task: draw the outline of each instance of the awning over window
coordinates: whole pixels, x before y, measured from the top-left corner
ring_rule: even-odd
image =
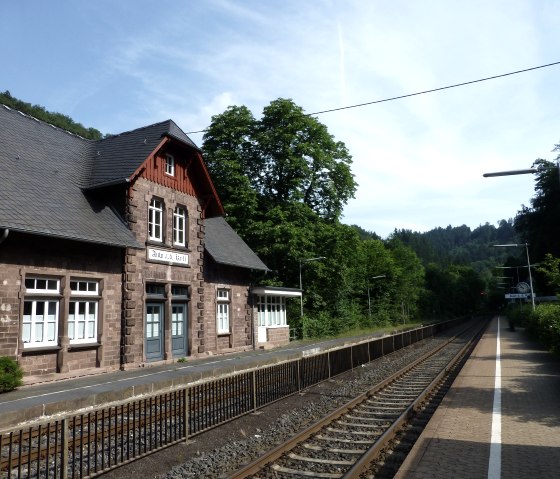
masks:
[[[256,295],[267,296],[294,297],[302,297],[302,292],[300,289],[268,286],[260,286],[252,288],[251,293]]]

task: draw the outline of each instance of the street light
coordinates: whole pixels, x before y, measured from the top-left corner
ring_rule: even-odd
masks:
[[[526,250],[527,261],[527,265],[529,274],[529,282],[531,295],[531,299],[533,310],[535,310],[534,294],[533,287],[531,269],[530,259],[529,257],[528,244],[526,243],[520,244],[514,243],[516,244],[504,244],[492,245],[495,247],[517,247],[524,246]]]
[[[482,177],[489,177],[510,176],[515,175],[530,174],[537,173],[539,169],[533,168],[528,169],[511,170],[507,171],[497,172],[484,173]],[[557,168],[559,175],[560,180],[560,160],[557,160]],[[553,169],[547,166],[546,169]]]
[[[326,259],[326,257],[314,257],[316,258],[300,259],[299,262],[299,284],[302,294],[300,297],[300,303],[301,317],[303,317],[303,298],[302,277],[302,265],[305,263]]]
[[[529,174],[536,173],[538,169],[532,168],[528,169],[513,170],[500,172],[483,173],[483,177],[489,177],[508,176],[525,174]]]
[[[369,319],[371,322],[371,307],[370,290],[370,286],[368,282],[368,289],[367,287],[368,295],[368,305]],[[385,275],[379,275],[371,278],[369,279],[372,280],[381,278],[385,278],[387,276]]]
[[[532,168],[528,169],[512,170],[500,172],[483,173],[483,177],[491,177],[506,176],[526,174],[532,174],[538,172],[538,169]],[[530,284],[532,305],[534,311],[535,307],[533,290],[531,270],[531,265],[529,259],[528,246],[526,242],[524,245],[526,249],[527,259],[527,268],[528,266]],[[509,244],[507,245],[493,245],[496,246],[523,246],[523,244]],[[560,160],[557,160],[557,168],[559,175],[560,180]]]

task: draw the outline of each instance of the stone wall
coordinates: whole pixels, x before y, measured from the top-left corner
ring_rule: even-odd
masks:
[[[249,303],[249,271],[217,264],[207,257],[204,269],[206,300],[206,309],[204,314],[207,336],[209,340],[207,344],[207,351],[218,353],[222,353],[246,350],[252,348],[253,331],[252,326],[253,311]],[[217,335],[216,301],[218,289],[226,289],[230,291],[230,333]]]
[[[188,313],[188,326],[189,350],[191,354],[204,351],[204,325],[203,321],[204,301],[204,283],[202,274],[203,254],[202,209],[197,198],[154,183],[139,177],[130,187],[126,219],[138,242],[146,246],[140,250],[130,248],[126,250],[125,271],[123,275],[124,315],[125,332],[124,341],[124,367],[145,363],[144,344],[144,305],[146,301],[146,283],[162,284],[166,290],[165,303],[166,334],[165,349],[163,360],[171,360],[168,317],[170,317],[171,285],[188,287],[190,294]],[[164,233],[162,242],[149,242],[148,237],[148,207],[153,196],[164,201]],[[177,204],[186,207],[188,215],[186,248],[180,248],[173,245],[173,212]],[[149,247],[189,254],[189,265],[164,264],[148,260],[146,251]]]
[[[121,249],[12,232],[0,246],[0,356],[7,356],[18,360],[27,375],[39,375],[93,368],[119,369],[120,363],[121,279],[123,254]],[[58,338],[54,347],[33,349],[25,348],[21,338],[21,325],[26,294],[25,281],[26,276],[42,276],[60,279],[61,293],[52,297],[59,302]],[[76,278],[97,280],[100,285],[97,342],[92,345],[70,345],[67,335],[67,315],[70,296],[69,281]]]
[[[274,346],[280,346],[285,345],[289,343],[289,326],[284,326],[286,327],[267,328],[267,345]]]

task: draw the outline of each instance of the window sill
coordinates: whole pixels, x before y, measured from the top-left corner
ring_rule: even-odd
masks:
[[[163,240],[159,241],[157,240],[149,239],[145,241],[146,246],[151,246],[168,247]]]
[[[217,335],[219,337],[231,336],[231,332],[218,332]]]
[[[145,244],[146,246],[157,247],[171,251],[173,251],[178,250],[176,251],[192,252],[192,247],[191,249],[188,245],[184,246],[177,245],[173,244],[174,245],[169,245],[166,243],[162,241],[150,240],[146,240]]]
[[[22,351],[22,355],[30,355],[46,353],[52,353],[60,351],[62,349],[60,345],[55,345],[49,346],[51,345],[48,346],[24,347]]]
[[[101,344],[97,342],[93,342],[91,343],[80,343],[70,344],[68,348],[68,351],[82,350],[89,349],[95,349],[101,346]]]

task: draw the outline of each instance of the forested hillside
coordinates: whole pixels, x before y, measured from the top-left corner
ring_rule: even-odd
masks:
[[[508,221],[502,220],[495,226],[487,223],[472,230],[466,225],[455,227],[449,225],[445,228],[439,227],[424,233],[396,229],[392,235],[413,249],[422,260],[424,264],[435,263],[442,266],[448,266],[453,264],[462,265],[469,265],[478,272],[482,272],[502,263],[508,252],[491,246],[495,244],[517,243],[517,235],[513,225],[513,219]]]
[[[94,128],[86,128],[81,124],[74,121],[69,117],[63,114],[50,112],[46,110],[43,106],[31,104],[12,97],[9,91],[0,92],[0,104],[3,104],[15,110],[20,111],[40,120],[81,136],[81,137],[95,140],[103,137],[102,133]]]

